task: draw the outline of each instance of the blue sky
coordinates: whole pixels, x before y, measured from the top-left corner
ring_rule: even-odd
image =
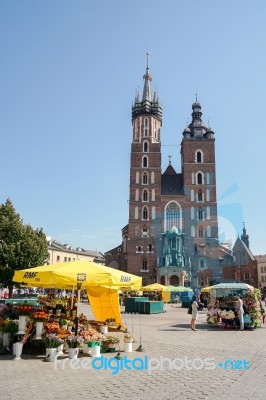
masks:
[[[131,107],[138,85],[142,90],[147,48],[150,53],[150,66],[153,88],[157,88],[164,108],[161,138],[163,146],[163,171],[168,165],[168,155],[172,154],[172,165],[180,173],[180,145],[183,130],[191,117],[191,107],[197,91],[202,107],[204,123],[209,123],[215,132],[216,142],[217,191],[220,219],[220,234],[222,239],[235,239],[237,234],[241,234],[243,221],[250,236],[250,246],[253,254],[266,254],[264,206],[266,192],[264,171],[266,140],[265,114],[266,92],[266,56],[265,50],[266,28],[266,4],[264,0],[258,0],[254,3],[244,0],[225,1],[167,0],[137,0],[133,2],[123,0],[73,1],[1,0],[0,5],[0,102],[1,168],[0,203],[10,198],[23,220],[35,227],[42,227],[47,235],[61,242],[104,252],[121,243],[121,229],[128,221],[129,167],[131,135]]]

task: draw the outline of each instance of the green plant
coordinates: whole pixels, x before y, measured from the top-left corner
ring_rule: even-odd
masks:
[[[68,325],[68,322],[70,322],[66,319],[60,319],[60,325]]]
[[[18,325],[15,321],[11,320],[4,320],[1,326],[1,331],[4,333],[9,333],[14,334],[18,332]]]
[[[118,342],[120,341],[118,337],[112,336],[108,335],[110,336],[105,336],[104,339],[104,341],[114,344],[116,343],[120,343]]]

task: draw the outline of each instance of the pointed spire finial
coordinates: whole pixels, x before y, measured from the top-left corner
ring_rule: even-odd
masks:
[[[148,71],[149,67],[149,56],[150,54],[148,50],[147,50],[146,54],[147,58],[147,67],[146,67]]]
[[[198,101],[197,97],[198,93],[197,95],[197,88],[196,91],[195,95],[196,99],[196,103]]]
[[[171,160],[172,156],[170,155],[168,156],[169,160],[169,165],[171,165]]]

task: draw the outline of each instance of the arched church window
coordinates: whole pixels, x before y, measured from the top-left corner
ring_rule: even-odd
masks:
[[[142,217],[143,220],[148,220],[148,209],[149,208],[145,207],[143,208]]]
[[[143,159],[143,167],[145,167],[143,168],[148,167],[148,157],[144,156]]]
[[[202,173],[198,173],[197,176],[197,184],[200,184],[198,185],[203,184],[203,177]]]
[[[142,184],[148,184],[148,175],[145,171],[142,176]]]
[[[142,261],[142,269],[143,271],[147,271],[148,267],[147,261],[148,260],[144,259]]]
[[[147,202],[148,200],[148,191],[145,189],[143,192],[143,202]]]
[[[198,191],[198,195],[197,198],[198,202],[202,202],[203,200],[202,190],[201,189]]]
[[[148,152],[148,143],[146,140],[143,144],[143,152]]]
[[[181,230],[181,224],[182,226],[181,217],[181,209],[178,203],[174,202],[170,202],[167,206],[165,212],[165,227],[166,231],[168,231],[172,229],[174,227],[179,230]]]
[[[202,207],[199,207],[198,212],[198,220],[202,220],[203,218],[203,211]]]
[[[196,162],[198,163],[202,163],[203,161],[203,156],[202,151],[197,151],[196,156]]]

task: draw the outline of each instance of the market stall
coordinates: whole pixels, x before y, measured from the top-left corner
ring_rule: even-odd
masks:
[[[78,297],[81,289],[86,289],[92,309],[96,319],[100,317],[104,320],[108,318],[115,318],[118,325],[122,324],[120,313],[118,290],[122,288],[142,287],[142,278],[131,274],[92,262],[80,260],[67,262],[15,271],[13,281],[18,282],[25,286],[32,287],[69,289],[78,291]],[[79,307],[79,296],[77,302]],[[79,314],[79,309],[76,313]]]
[[[260,302],[260,293],[259,289],[254,289],[252,286],[241,283],[229,283],[227,284],[221,284],[202,289],[202,293],[208,293],[208,304],[207,321],[208,323],[220,326],[224,328],[233,329],[238,329],[240,326],[237,309],[237,302],[240,295],[243,299],[244,319],[244,325],[245,329],[254,329],[261,326],[262,323],[264,310]]]

